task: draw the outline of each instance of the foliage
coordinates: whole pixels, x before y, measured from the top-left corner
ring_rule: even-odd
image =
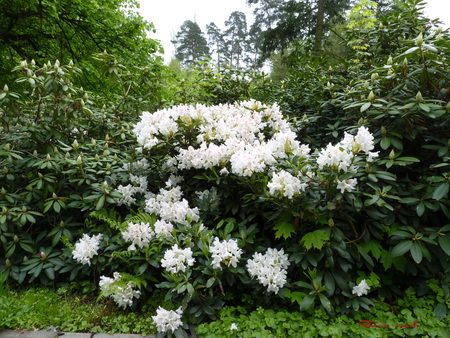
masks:
[[[154,55],[161,50],[161,45],[155,40],[149,38],[146,32],[154,32],[153,25],[145,21],[136,11],[139,5],[137,1],[131,0],[116,0],[98,1],[46,0],[31,2],[27,0],[17,0],[13,1],[1,0],[0,5],[0,57],[2,61],[0,67],[0,82],[2,86],[8,83],[13,91],[17,89],[13,86],[14,76],[9,72],[20,61],[33,59],[40,68],[49,61],[57,59],[63,64],[68,64],[71,59],[83,70],[81,81],[81,85],[89,91],[101,91],[106,83],[99,81],[99,74],[95,63],[91,58],[91,54],[100,53],[106,50],[124,61],[126,67],[132,67],[138,65],[144,67],[154,63],[162,65],[162,59],[154,60]]]
[[[437,300],[417,297],[411,287],[404,299],[399,299],[395,304],[389,305],[380,300],[374,300],[375,305],[370,314],[363,312],[356,312],[351,316],[340,314],[333,318],[320,311],[301,312],[258,308],[257,310],[249,313],[243,307],[227,307],[220,311],[219,319],[211,323],[198,325],[197,335],[202,338],[226,337],[290,337],[294,336],[311,337],[337,337],[341,336],[358,337],[395,337],[399,336],[406,337],[449,337],[448,328],[450,324],[448,315],[444,320],[436,318],[433,312],[433,307]],[[234,323],[236,330],[231,329]]]
[[[95,210],[100,210],[122,195],[113,191],[112,186],[124,161],[134,154],[125,151],[132,140],[129,121],[136,113],[158,104],[158,83],[151,84],[155,87],[154,97],[127,96],[127,93],[115,96],[115,101],[101,99],[73,84],[81,71],[71,62],[66,66],[57,62],[38,67],[34,61],[24,61],[13,71],[18,74],[17,85],[21,88],[20,93],[9,90],[8,85],[0,92],[0,121],[2,126],[0,136],[0,165],[3,169],[0,175],[0,227],[1,248],[0,269],[3,273],[3,279],[11,278],[20,283],[37,279],[46,284],[53,280],[74,279],[78,271],[67,265],[67,258],[71,256],[70,250],[63,250],[62,241],[70,247],[79,234],[89,213]],[[136,94],[149,78],[145,69],[138,70],[122,83],[122,70],[117,63],[113,73],[121,79],[118,86],[127,87],[128,94]],[[100,56],[110,60],[115,57],[105,53]]]

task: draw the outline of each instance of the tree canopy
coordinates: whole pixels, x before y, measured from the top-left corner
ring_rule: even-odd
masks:
[[[43,0],[36,1],[21,0],[0,0],[0,59],[0,79],[6,83],[11,76],[10,71],[19,61],[34,59],[37,65],[42,65],[48,61],[58,60],[64,64],[71,60],[85,70],[94,70],[89,60],[93,53],[100,53],[105,50],[132,65],[143,65],[148,64],[155,53],[162,51],[162,46],[157,41],[147,37],[146,31],[154,31],[153,25],[142,18],[137,12],[139,2],[135,0]],[[84,72],[86,77],[89,72]]]
[[[186,20],[182,25],[179,32],[176,34],[175,38],[172,42],[176,45],[176,58],[182,62],[186,66],[194,63],[204,57],[210,57],[210,53],[208,45],[203,33],[201,29],[197,23],[190,20]]]

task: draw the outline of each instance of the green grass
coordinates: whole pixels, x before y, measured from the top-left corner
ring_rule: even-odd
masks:
[[[0,284],[0,329],[38,329],[43,330],[53,327],[61,331],[71,332],[120,333],[134,333],[147,334],[156,333],[156,328],[152,321],[151,316],[156,314],[156,308],[160,305],[164,305],[164,292],[157,290],[143,307],[135,312],[120,309],[111,301],[107,299],[98,301],[95,296],[82,296],[72,293],[69,287],[53,289],[38,287],[30,287],[17,290],[9,290]],[[170,307],[171,303],[164,306]]]

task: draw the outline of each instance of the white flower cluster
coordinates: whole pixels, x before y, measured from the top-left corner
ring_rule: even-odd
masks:
[[[123,204],[129,206],[136,203],[136,199],[135,199],[134,195],[138,193],[145,194],[147,190],[148,181],[147,183],[147,177],[143,176],[136,176],[130,173],[130,181],[135,184],[129,184],[125,186],[119,185],[116,190],[124,196],[115,200],[119,206]]]
[[[185,272],[187,266],[192,266],[196,260],[192,256],[192,252],[191,248],[180,249],[176,243],[172,248],[165,251],[164,257],[161,261],[161,266],[167,271],[172,273]]]
[[[317,160],[320,170],[325,166],[333,167],[333,169],[345,172],[356,173],[357,168],[353,163],[355,155],[361,152],[365,153],[368,156],[367,161],[372,162],[374,158],[378,156],[378,152],[369,152],[374,149],[373,136],[368,130],[368,129],[363,126],[359,128],[356,136],[346,133],[343,140],[339,143],[335,145],[330,144],[320,152]]]
[[[151,240],[155,235],[148,223],[137,223],[129,222],[127,230],[122,232],[122,235],[125,241],[132,242],[128,250],[135,251],[137,246],[142,249],[148,246]]]
[[[267,291],[277,293],[281,287],[283,287],[286,282],[287,268],[290,264],[288,260],[288,255],[284,253],[283,249],[280,250],[269,248],[263,256],[261,253],[255,253],[252,259],[247,260],[247,269],[251,277],[255,277],[256,276],[260,284],[267,286]]]
[[[181,147],[177,149],[178,153],[172,161],[179,169],[201,168],[208,169],[215,167],[222,167],[221,174],[226,175],[230,171],[225,167],[229,164],[232,173],[242,176],[250,176],[255,172],[262,172],[267,167],[275,164],[279,158],[286,158],[288,152],[297,155],[308,156],[310,150],[308,146],[301,145],[295,139],[296,135],[289,124],[284,118],[277,105],[267,106],[255,101],[248,101],[233,105],[222,105],[207,107],[203,105],[189,106],[179,106],[153,113],[144,113],[141,117],[141,121],[135,125],[134,132],[137,136],[137,140],[144,148],[149,149],[159,144],[163,140],[179,131],[179,125],[189,125],[195,121],[199,126],[199,133],[197,137],[197,145],[192,145],[185,149]]]
[[[363,295],[367,295],[370,288],[364,279],[359,284],[354,287],[353,286],[352,294],[356,294],[359,298],[360,297]]]
[[[355,189],[355,188],[357,184],[357,179],[355,178],[353,179],[349,179],[342,181],[338,180],[337,188],[341,190],[341,193],[344,193],[345,191],[349,192]]]
[[[159,307],[155,316],[151,316],[156,325],[158,332],[162,333],[171,331],[173,333],[177,329],[183,325],[181,319],[183,312],[181,306],[175,311],[171,310],[169,311]]]
[[[294,195],[299,194],[304,191],[308,185],[304,182],[301,182],[299,178],[294,176],[288,172],[282,170],[277,173],[273,173],[272,180],[266,185],[269,189],[269,193],[274,196],[280,194],[285,197],[292,199]]]
[[[154,230],[157,237],[163,237],[167,239],[171,238],[174,236],[172,234],[174,227],[172,223],[161,220],[159,220],[155,222],[154,226]]]
[[[216,236],[214,241],[210,248],[212,255],[212,264],[213,268],[218,269],[222,269],[221,262],[228,266],[238,267],[236,266],[242,254],[242,250],[238,246],[236,240],[231,240],[219,242],[221,241]]]
[[[84,234],[80,241],[76,243],[75,248],[72,252],[73,258],[83,265],[86,264],[90,265],[91,264],[90,260],[96,255],[99,248],[100,241],[102,238],[102,233],[95,236],[90,237],[88,234]]]
[[[137,176],[130,173],[130,180],[132,183],[125,186],[119,185],[116,190],[124,196],[122,198],[114,199],[119,206],[122,205],[130,206],[136,203],[136,198],[133,196],[138,193],[146,194],[148,182],[147,181],[147,177],[143,176]],[[147,159],[143,158],[143,159],[133,162],[124,164],[123,169],[128,172],[138,169],[144,169],[144,170],[149,168],[149,164]]]
[[[178,186],[169,190],[161,189],[159,194],[152,197],[147,197],[145,211],[149,213],[158,215],[163,221],[183,224],[188,225],[188,219],[195,222],[199,220],[199,212],[198,208],[190,208],[186,199],[181,199],[182,195],[181,188]]]
[[[129,281],[126,286],[114,285],[114,282],[120,281],[121,275],[117,272],[115,272],[113,278],[109,277],[101,276],[99,283],[100,288],[105,294],[113,299],[118,305],[120,307],[126,308],[127,306],[131,306],[133,302],[133,298],[139,298],[141,294],[139,290],[133,290],[133,284]]]

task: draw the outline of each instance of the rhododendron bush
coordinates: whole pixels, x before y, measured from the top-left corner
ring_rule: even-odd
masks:
[[[345,251],[344,238],[352,238],[353,226],[335,226],[331,211],[346,206],[351,209],[354,199],[361,193],[359,180],[364,181],[366,166],[372,166],[378,155],[374,149],[373,136],[364,125],[344,133],[342,141],[314,151],[297,140],[295,130],[282,115],[277,104],[265,105],[255,101],[244,101],[233,105],[205,106],[180,106],[144,114],[134,128],[141,158],[124,165],[120,183],[114,180],[122,197],[116,199],[117,206],[137,213],[118,227],[117,246],[103,246],[105,250],[116,249],[115,256],[128,263],[116,266],[115,274],[132,271],[145,280],[150,278],[154,287],[168,289],[168,297],[181,302],[183,309],[199,321],[205,316],[214,317],[215,310],[220,309],[228,294],[238,298],[245,292],[264,293],[266,300],[298,294],[294,285],[310,280],[321,285],[319,299],[329,312],[333,311],[329,298],[345,290],[348,296],[360,276],[349,265],[357,261],[348,253],[339,264],[347,268],[344,274],[342,268],[330,269],[331,273],[317,273],[318,262],[324,258],[324,250]],[[134,290],[131,282],[112,292],[115,279],[102,277],[102,293],[119,301],[120,306],[134,306],[129,298],[135,295],[135,303],[145,295],[145,290]],[[90,238],[86,233],[73,252],[74,259],[88,266],[98,250],[100,235]],[[302,307],[308,308],[314,303],[315,297],[309,295]],[[367,299],[356,303],[366,308],[372,303]],[[355,245],[352,254],[359,254],[362,249]],[[150,175],[159,179],[154,182],[147,180]]]

